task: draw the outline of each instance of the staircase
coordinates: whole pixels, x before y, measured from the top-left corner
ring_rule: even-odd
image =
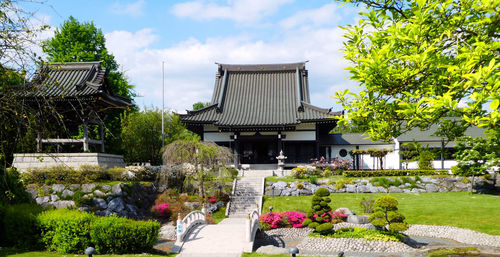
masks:
[[[243,177],[235,180],[233,188],[233,195],[232,195],[228,210],[228,217],[247,217],[250,212],[255,209],[261,210],[262,206],[262,199],[264,191],[264,178],[260,177]]]

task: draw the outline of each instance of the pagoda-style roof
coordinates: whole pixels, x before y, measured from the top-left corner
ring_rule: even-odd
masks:
[[[77,62],[73,63],[50,63],[44,66],[39,70],[31,83],[21,95],[26,99],[32,101],[43,98],[54,102],[67,101],[73,101],[86,102],[86,104],[95,104],[98,109],[109,108],[126,108],[134,105],[130,99],[115,95],[111,90],[105,80],[106,70],[101,67],[101,62]]]
[[[213,124],[220,127],[280,127],[294,125],[304,122],[336,122],[329,117],[342,114],[339,112],[333,112],[329,109],[320,108],[310,104],[308,73],[305,67],[305,62],[300,63],[243,65],[227,64],[218,64],[218,71],[216,77],[214,90],[210,106],[196,111],[190,111],[186,114],[180,115],[180,119],[187,124]]]

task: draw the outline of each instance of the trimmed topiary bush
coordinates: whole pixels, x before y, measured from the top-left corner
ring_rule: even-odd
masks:
[[[317,226],[316,225],[315,231],[323,235],[325,235],[329,234],[333,232],[333,224],[331,223],[324,223]]]
[[[397,207],[398,203],[397,199],[391,196],[382,196],[377,199],[374,204],[375,208],[375,212],[370,215],[369,219],[372,224],[379,229],[385,228],[387,225],[387,229],[392,233],[406,230],[408,227],[405,221],[405,217],[397,211],[398,209]]]
[[[302,183],[298,183],[296,186],[297,189],[299,190],[304,189],[304,185]]]
[[[322,224],[331,222],[331,208],[328,204],[332,201],[329,197],[330,193],[326,188],[318,188],[312,198],[311,205],[311,211],[307,213],[308,220],[311,220],[306,222],[308,227],[313,228],[317,231],[317,227]]]

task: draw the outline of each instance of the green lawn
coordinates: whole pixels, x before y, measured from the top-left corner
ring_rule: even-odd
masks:
[[[481,232],[494,235],[500,235],[500,197],[491,195],[480,195],[476,194],[471,196],[465,192],[449,193],[430,193],[414,194],[398,193],[390,194],[398,199],[400,212],[407,218],[407,222],[411,224],[447,225],[470,229]],[[309,209],[312,196],[278,197],[265,196],[263,211],[267,211],[269,206],[273,206],[273,211],[299,210],[306,211]],[[379,193],[375,194],[365,193],[335,193],[331,195],[332,202],[331,205],[333,209],[341,207],[346,207],[353,210],[357,213],[361,213],[360,201],[364,197],[370,197],[374,198],[387,194]]]
[[[41,251],[24,251],[12,248],[0,248],[0,257],[14,256],[17,257],[87,257],[87,255],[69,254],[61,254],[53,252]],[[168,257],[173,257],[178,254],[161,255],[155,254],[150,254],[144,253],[142,254],[136,254],[114,255],[94,255],[92,256],[107,257],[132,257],[139,256],[154,257],[158,257],[162,256],[163,257],[167,256]]]

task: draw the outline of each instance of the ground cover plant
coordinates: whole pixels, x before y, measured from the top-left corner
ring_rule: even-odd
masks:
[[[77,254],[71,254],[71,255],[54,252],[42,251],[31,251],[20,249],[14,248],[10,248],[2,247],[0,250],[0,256],[5,257],[34,257],[32,256],[41,257],[65,257],[69,256],[74,257],[86,257],[89,255]],[[168,254],[166,255],[162,254],[158,254],[143,253],[139,254],[125,254],[121,255],[115,254],[110,254],[96,255],[102,257],[136,257],[140,256],[151,257],[174,257],[178,254]]]
[[[500,217],[500,201],[499,196],[494,195],[480,194],[471,196],[465,192],[448,192],[446,193],[431,193],[413,194],[397,193],[389,194],[398,200],[399,204],[398,206],[400,213],[404,215],[408,224],[445,225],[469,229],[493,235],[500,235],[500,225],[497,218]],[[313,196],[301,196],[275,197],[265,196],[263,210],[273,206],[275,211],[295,210],[304,212],[308,210]],[[340,207],[347,207],[359,214],[363,213],[363,209],[360,205],[361,198],[369,197],[376,198],[388,194],[382,193],[357,193],[353,194],[349,193],[331,193],[332,200],[337,203],[342,203]]]
[[[386,231],[374,230],[370,230],[363,228],[356,227],[354,228],[343,228],[336,230],[332,233],[325,235],[315,232],[310,233],[309,235],[315,237],[320,237],[343,238],[361,238],[367,240],[395,241],[401,241],[404,235],[397,233],[391,233]]]

